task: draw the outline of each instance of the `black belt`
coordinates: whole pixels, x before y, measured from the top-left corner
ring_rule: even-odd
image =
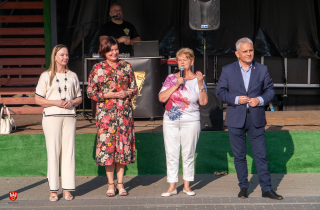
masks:
[[[250,113],[250,109],[247,108],[247,109],[246,113]]]

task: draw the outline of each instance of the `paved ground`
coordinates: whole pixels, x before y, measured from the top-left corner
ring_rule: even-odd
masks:
[[[273,209],[279,210],[284,209],[320,209],[320,174],[272,174],[272,186],[277,192],[285,197],[283,201],[278,201],[262,198],[257,175],[250,175],[249,199],[241,199],[237,198],[238,188],[236,175],[232,174],[227,176],[203,175],[196,175],[191,188],[198,194],[193,197],[188,196],[183,193],[182,177],[180,175],[180,180],[178,184],[178,195],[167,198],[160,197],[161,193],[166,191],[168,185],[165,176],[125,176],[125,186],[129,193],[126,197],[117,195],[116,197],[110,198],[105,195],[107,188],[107,178],[102,176],[98,177],[76,177],[76,185],[75,200],[71,201],[66,201],[62,198],[61,190],[59,193],[60,198],[58,202],[48,202],[49,193],[47,181],[45,177],[0,177],[0,209],[117,209],[218,209],[222,209],[226,210],[231,209],[262,209],[266,210]],[[285,112],[266,112],[268,124],[265,129],[269,131],[282,130],[320,130],[320,111],[287,111]],[[42,115],[13,115],[17,125],[17,131],[11,134],[42,134],[41,119]],[[135,128],[136,132],[162,132],[162,119],[152,121],[144,119],[135,119]],[[95,121],[90,122],[79,115],[77,126],[77,133],[96,133]],[[15,201],[9,201],[9,191],[18,191],[18,199]],[[228,130],[225,126],[223,130]]]
[[[267,131],[288,130],[320,130],[320,111],[284,111],[266,112],[267,123],[266,129]],[[13,115],[13,117],[16,122],[17,126],[17,131],[11,134],[43,134],[42,125],[41,126],[42,115]],[[148,119],[135,119],[135,132],[144,132],[148,133],[157,132],[162,132],[162,119],[156,119],[152,121]],[[90,121],[85,119],[80,115],[78,115],[77,129],[77,133],[96,133],[96,128],[94,119],[88,114]],[[225,126],[224,128],[225,132],[227,129]]]
[[[167,185],[165,176],[125,176],[125,186],[129,193],[126,197],[117,195],[116,197],[110,198],[105,195],[107,187],[107,178],[102,176],[98,177],[76,177],[76,185],[75,200],[71,201],[66,201],[62,198],[61,190],[59,194],[60,199],[56,202],[48,202],[49,195],[47,182],[45,177],[18,177],[14,178],[4,177],[0,178],[0,184],[1,188],[0,197],[0,209],[278,209],[320,209],[320,191],[319,187],[320,179],[320,174],[272,174],[272,186],[280,194],[284,196],[284,200],[279,201],[262,198],[257,175],[250,175],[249,199],[240,199],[236,197],[239,189],[237,183],[236,174],[222,176],[208,175],[196,175],[195,180],[192,185],[192,189],[196,192],[196,196],[187,196],[182,191],[183,187],[182,176],[179,177],[180,180],[177,186],[178,194],[169,198],[161,198],[161,193],[166,191]],[[18,191],[18,199],[15,201],[10,201],[8,195],[8,191]]]

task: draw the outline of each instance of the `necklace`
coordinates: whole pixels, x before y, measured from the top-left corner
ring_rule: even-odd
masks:
[[[56,78],[56,82],[58,82],[58,87],[59,85],[58,92],[59,90],[61,100],[65,101],[66,100],[66,93],[67,89],[66,82],[67,81],[66,74],[66,70],[65,72],[65,80],[64,78],[65,84],[64,88],[65,92],[65,97],[63,98],[62,99],[61,92],[62,92],[60,87],[59,80],[57,77],[57,74],[55,73]]]

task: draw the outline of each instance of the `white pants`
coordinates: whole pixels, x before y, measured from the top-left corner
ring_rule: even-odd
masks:
[[[55,192],[59,190],[59,158],[61,165],[61,185],[63,190],[71,191],[75,191],[75,137],[76,123],[77,119],[74,117],[64,117],[44,116],[42,122],[44,132],[46,141],[47,155],[47,175],[49,186],[51,192]]]
[[[194,181],[194,159],[196,148],[197,142],[199,138],[200,130],[200,121],[182,122],[176,122],[167,120],[163,120],[163,129],[165,148],[166,153],[167,173],[167,183],[173,183],[178,182],[179,163],[180,151],[180,144],[182,148],[181,148],[183,167],[183,179],[186,181]]]

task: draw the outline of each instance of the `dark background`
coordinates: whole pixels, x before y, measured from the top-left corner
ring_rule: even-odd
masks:
[[[221,0],[220,16],[220,29],[208,32],[208,55],[217,55],[233,54],[235,50],[235,42],[242,37],[249,37],[255,44],[256,55],[297,58],[295,57],[306,57],[319,59],[319,31],[320,27],[319,20],[319,0],[310,0],[306,1],[296,0],[270,0],[266,1],[246,0]],[[189,29],[189,0],[183,0],[105,0],[92,0],[88,1],[70,0],[57,0],[58,42],[69,46],[73,57],[81,56],[80,42],[81,38],[81,27],[71,28],[66,27],[108,17],[110,5],[116,2],[122,6],[124,19],[134,24],[142,40],[159,40],[160,46],[160,55],[169,55],[173,56],[177,49],[184,47],[191,47],[197,55],[202,54],[201,32]],[[86,25],[85,30],[86,56],[91,56],[91,52],[97,52],[98,41],[97,37],[100,27],[108,20],[103,20]]]
[[[220,0],[220,26],[218,30],[207,32],[207,82],[214,83],[213,70],[215,65],[219,76],[223,65],[236,61],[235,53],[235,43],[239,38],[248,37],[254,42],[255,52],[255,61],[261,62],[261,56],[264,56],[264,64],[268,66],[269,71],[274,83],[285,84],[285,67],[284,58],[288,58],[288,84],[307,84],[308,72],[308,58],[311,58],[311,84],[320,84],[319,42],[320,16],[320,0],[310,0],[306,1],[296,0],[270,0],[266,1],[246,0]],[[70,49],[71,58],[70,63],[78,63],[81,70],[81,26],[69,28],[70,26],[95,20],[107,18],[85,25],[85,57],[91,57],[93,52],[98,52],[98,37],[100,28],[108,19],[110,5],[116,2],[122,6],[124,18],[135,26],[142,40],[159,40],[159,53],[163,56],[175,56],[175,52],[182,47],[189,47],[196,53],[195,70],[203,70],[203,53],[202,36],[203,32],[189,29],[189,0],[92,0],[88,1],[70,0],[57,0],[58,43],[66,44]],[[320,88],[316,86],[310,87],[288,88],[286,95],[285,88],[278,86],[276,90],[276,95],[273,101],[275,110],[297,110],[320,109]],[[161,80],[164,81],[167,71],[167,66],[163,65]],[[213,62],[216,55],[217,63]]]

